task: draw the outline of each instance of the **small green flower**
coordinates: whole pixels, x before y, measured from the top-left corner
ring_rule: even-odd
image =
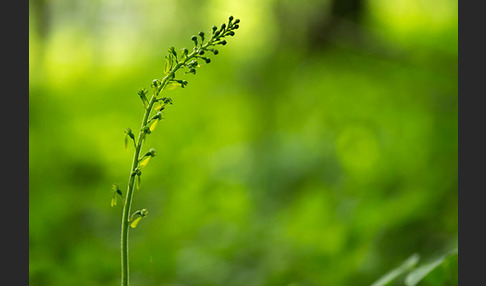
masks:
[[[111,203],[111,207],[116,206],[117,204],[117,198],[119,195],[122,199],[122,200],[124,199],[122,193],[122,192],[119,188],[117,184],[113,184],[112,187],[113,194],[112,196]]]
[[[130,225],[132,228],[136,228],[138,224],[141,220],[143,218],[147,216],[148,214],[148,210],[146,209],[141,209],[143,210],[136,211],[136,212],[132,214],[130,221],[131,222]],[[133,217],[138,216],[135,218]]]

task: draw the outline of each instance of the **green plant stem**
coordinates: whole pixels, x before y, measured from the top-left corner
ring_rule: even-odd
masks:
[[[153,106],[156,101],[157,97],[168,83],[170,79],[174,77],[176,71],[192,58],[195,57],[198,51],[194,50],[183,61],[178,63],[162,80],[160,85],[152,95],[146,108],[144,113],[140,130],[135,147],[128,185],[127,193],[122,212],[121,237],[121,283],[122,286],[129,286],[129,260],[128,245],[130,216],[132,199],[133,199],[134,189],[135,175],[133,175],[139,164],[139,158],[144,140],[143,128],[147,125],[148,119],[152,111]],[[207,42],[201,49],[207,48],[211,42]]]
[[[131,208],[131,204],[133,197],[134,186],[135,176],[133,174],[138,166],[139,162],[139,157],[140,153],[143,143],[143,133],[139,131],[139,134],[135,148],[129,180],[127,193],[123,209],[121,232],[121,249],[122,271],[122,281],[121,285],[128,286],[129,276],[128,240],[129,226],[129,219]],[[143,117],[141,129],[143,129],[147,122],[150,113],[152,108],[155,101],[155,96],[153,95],[145,112]]]
[[[140,153],[146,136],[151,132],[147,132],[147,126],[154,104],[160,99],[156,98],[171,81],[182,82],[175,79],[175,73],[182,67],[189,67],[188,63],[191,59],[199,57],[205,53],[211,46],[220,44],[225,45],[226,41],[219,41],[227,35],[234,35],[233,31],[228,32],[223,24],[217,33],[216,26],[213,26],[213,33],[209,41],[204,44],[204,33],[200,31],[199,35],[201,38],[201,44],[199,47],[196,35],[191,38],[194,42],[195,46],[192,52],[179,60],[178,59],[173,47],[169,49],[169,53],[168,64],[172,65],[174,56],[177,64],[171,67],[159,84],[158,80],[153,80],[153,85],[154,89],[151,98],[145,106],[145,91],[141,95],[145,109],[140,130],[136,142],[134,141],[135,148],[131,167],[126,196],[124,202],[122,214],[121,233],[121,286],[129,286],[129,252],[128,248],[130,220],[131,206],[134,193],[134,184],[137,176],[141,176],[140,169]],[[195,73],[195,66],[198,63],[190,63],[190,73]],[[231,16],[228,25],[228,29],[231,29],[231,22],[233,18]],[[235,25],[233,29],[237,29],[237,24],[240,20],[235,20]],[[201,57],[208,63],[210,62],[207,58]],[[217,51],[212,50],[213,54],[217,54]],[[133,135],[130,133],[132,139],[134,139]],[[181,82],[183,88],[184,86]]]

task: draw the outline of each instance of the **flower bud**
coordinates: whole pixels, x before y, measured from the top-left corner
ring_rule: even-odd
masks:
[[[171,46],[168,51],[170,55],[171,54],[173,54],[177,59],[177,54],[174,47],[172,46]]]
[[[112,189],[111,187],[112,191],[116,192],[120,189],[119,188],[117,184],[112,184]]]
[[[156,150],[153,148],[152,148],[148,151],[147,151],[146,155],[150,155],[150,156],[154,157],[156,153]]]
[[[183,88],[189,83],[185,80],[175,80],[176,82],[180,84],[181,88]]]
[[[141,217],[144,217],[148,215],[148,210],[146,209],[142,209],[140,212]]]
[[[139,176],[141,175],[141,171],[139,167],[137,167],[131,174],[131,176]]]
[[[131,129],[130,128],[126,128],[125,132],[126,134],[124,140],[124,149],[126,150],[128,147],[128,137],[129,137],[135,142],[134,134],[133,134]]]
[[[119,188],[117,184],[113,184],[112,187],[113,194],[112,196],[111,203],[111,207],[116,206],[117,204],[117,198],[119,195],[122,199],[123,201],[123,196],[122,192]]]
[[[197,47],[197,45],[198,43],[197,38],[194,34],[191,38],[191,39],[194,43]]]
[[[198,62],[196,60],[192,60],[192,61],[187,64],[187,65],[189,68],[193,68],[198,66]]]
[[[201,41],[204,42],[204,32],[201,31],[197,34],[201,37]]]
[[[134,139],[134,134],[132,132],[131,128],[127,128],[126,127],[125,132],[129,137],[130,135],[130,138]]]
[[[154,79],[152,82],[152,86],[156,88],[160,85],[160,81],[158,79]]]
[[[163,104],[168,104],[172,105],[173,103],[171,98],[167,97],[162,97],[161,100],[165,103]]]
[[[149,128],[150,127],[145,126],[142,130],[142,132],[145,136],[145,134],[150,134],[151,132]]]

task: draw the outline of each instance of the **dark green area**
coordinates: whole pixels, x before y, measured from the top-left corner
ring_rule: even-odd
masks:
[[[124,129],[138,130],[143,110],[137,90],[150,87],[153,78],[162,78],[167,47],[192,47],[191,36],[202,30],[209,34],[211,26],[225,21],[230,14],[241,19],[240,29],[208,64],[202,64],[195,74],[182,75],[189,85],[166,92],[175,103],[164,111],[164,119],[147,139],[144,152],[155,147],[157,154],[144,169],[140,191],[135,192],[133,210],[145,208],[150,212],[130,234],[131,285],[369,285],[417,252],[425,262],[457,247],[457,3],[453,1],[366,1],[359,22],[335,24],[326,38],[316,36],[314,20],[329,17],[330,1],[304,1],[301,6],[291,1],[184,1],[147,2],[71,1],[62,2],[30,1],[29,155],[29,285],[119,285],[120,273],[120,238],[121,206],[110,208],[113,182],[125,192],[133,149],[123,150]],[[418,285],[457,285],[457,256],[449,258]]]

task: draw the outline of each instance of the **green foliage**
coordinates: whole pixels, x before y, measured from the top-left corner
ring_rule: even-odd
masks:
[[[441,256],[429,262],[424,263],[411,271],[405,278],[405,286],[426,285],[458,285],[458,254],[456,250]]]
[[[458,256],[457,249],[456,249],[431,260],[420,264],[418,264],[420,257],[417,253],[413,255],[405,261],[398,267],[390,271],[371,285],[372,286],[400,285],[411,286],[421,285],[425,286],[440,285],[458,285]],[[392,283],[398,281],[400,282],[394,284]]]
[[[345,25],[331,33],[340,35],[324,49],[314,49],[308,43],[313,34],[304,29],[317,17],[326,19],[326,10],[313,0],[303,5],[297,1],[151,1],[79,2],[75,9],[61,1],[46,1],[49,14],[45,39],[29,29],[29,284],[33,286],[99,286],[119,284],[119,207],[124,204],[119,196],[115,207],[109,208],[112,191],[106,182],[117,182],[124,196],[133,148],[132,139],[122,132],[128,125],[137,136],[144,107],[136,88],[146,86],[148,98],[153,92],[149,79],[163,77],[168,46],[174,46],[180,61],[185,45],[191,53],[193,43],[186,31],[193,31],[200,43],[199,28],[209,26],[231,10],[245,21],[224,50],[221,44],[201,56],[211,58],[210,67],[200,58],[196,77],[185,68],[175,78],[189,82],[182,90],[177,82],[167,85],[160,97],[174,98],[174,105],[154,103],[153,116],[161,109],[161,118],[139,157],[153,147],[157,154],[142,170],[141,192],[136,191],[132,212],[146,208],[151,212],[130,233],[131,284],[136,285],[235,285],[369,285],[416,252],[422,257],[416,267],[431,260],[457,236],[457,12],[450,1],[397,1],[368,1],[365,21],[358,29],[366,34],[350,32]],[[451,257],[427,275],[418,285],[442,276],[454,282],[450,267],[455,263]],[[204,30],[205,43],[213,32]],[[128,151],[121,151],[126,136]]]
[[[421,257],[417,254],[413,254],[398,267],[394,269],[389,272],[372,284],[370,285],[373,286],[383,286],[388,285],[392,282],[398,277],[409,271],[417,264],[420,258]]]

